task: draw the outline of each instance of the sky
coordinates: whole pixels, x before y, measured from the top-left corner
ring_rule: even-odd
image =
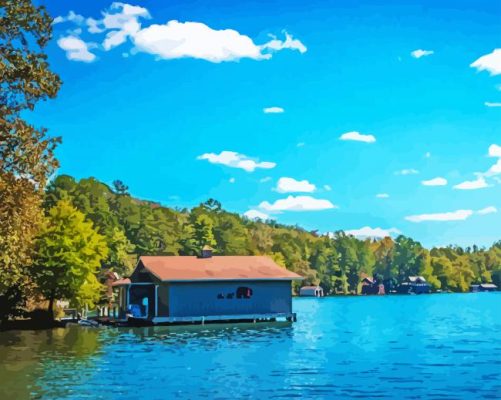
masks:
[[[51,66],[64,81],[58,97],[40,105],[29,117],[33,123],[47,127],[51,135],[63,137],[63,143],[57,150],[61,173],[83,178],[91,176],[110,184],[115,178],[126,182],[132,195],[173,207],[192,207],[211,197],[219,200],[225,209],[255,218],[270,218],[324,233],[345,230],[360,237],[406,234],[431,247],[451,244],[487,246],[501,238],[501,1],[394,1],[382,0],[294,1],[140,1],[128,3],[74,0],[64,2],[40,1],[54,18],[54,37],[47,49]]]

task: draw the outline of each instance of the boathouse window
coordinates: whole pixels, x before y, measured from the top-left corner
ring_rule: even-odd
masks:
[[[248,299],[252,297],[253,292],[251,288],[247,287],[238,287],[236,294],[237,299]]]

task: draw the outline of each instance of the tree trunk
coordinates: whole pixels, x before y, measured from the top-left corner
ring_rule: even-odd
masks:
[[[53,307],[54,307],[55,294],[55,290],[53,288],[52,290],[49,299],[48,311],[49,315],[51,321],[54,321],[54,311]]]

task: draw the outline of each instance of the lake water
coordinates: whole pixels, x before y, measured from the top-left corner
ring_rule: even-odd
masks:
[[[133,328],[90,328],[74,327],[44,331],[14,331],[0,333],[0,399],[38,398],[43,399],[73,398],[134,399],[186,399],[297,398],[306,399],[359,398],[501,398],[501,293],[478,293],[411,296],[341,297],[318,299],[294,299],[294,308],[299,320],[295,323]]]

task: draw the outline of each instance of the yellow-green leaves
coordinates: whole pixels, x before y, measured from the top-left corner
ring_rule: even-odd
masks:
[[[88,305],[92,307],[99,299],[101,287],[96,277],[102,261],[108,255],[108,248],[105,238],[94,230],[92,223],[85,220],[85,216],[66,200],[61,200],[49,211],[36,242],[36,258],[32,271],[33,277],[40,292],[48,299],[66,299],[78,306]]]

